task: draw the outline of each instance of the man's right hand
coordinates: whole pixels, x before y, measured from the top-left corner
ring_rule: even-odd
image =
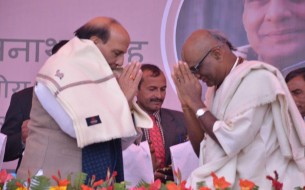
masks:
[[[188,107],[192,109],[195,113],[199,108],[205,107],[201,99],[202,95],[202,87],[198,79],[199,78],[196,78],[194,74],[192,74],[186,62],[179,61],[178,64],[174,65],[173,71],[172,74],[172,78],[174,82],[179,96],[178,96],[181,103],[184,107]]]
[[[28,137],[28,125],[27,127],[29,120],[30,119],[23,121],[21,128],[22,136],[22,141],[25,145],[26,142],[26,138]]]
[[[154,176],[155,180],[158,179],[160,179],[162,183],[166,183],[166,181],[173,181],[174,179],[172,169],[171,167],[167,167],[159,169],[154,172]]]

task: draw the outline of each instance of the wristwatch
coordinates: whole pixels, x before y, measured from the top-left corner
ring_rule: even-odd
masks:
[[[205,111],[209,111],[208,110],[207,108],[199,108],[196,112],[196,117],[198,118],[202,116],[207,112]]]

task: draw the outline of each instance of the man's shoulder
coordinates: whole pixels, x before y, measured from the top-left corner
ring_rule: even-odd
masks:
[[[240,78],[248,77],[247,76],[252,74],[253,73],[263,73],[271,75],[282,76],[281,71],[280,73],[279,69],[272,65],[261,61],[255,60],[244,60],[244,61],[240,66],[236,67],[236,72],[235,70],[231,73],[235,73],[231,76],[235,77]],[[257,77],[259,77],[258,75]]]
[[[166,108],[161,108],[160,112],[161,118],[166,118],[164,117],[170,118],[174,120],[180,120],[184,121],[184,117],[183,112],[181,112],[179,111]]]
[[[166,113],[175,115],[179,115],[183,116],[183,112],[176,110],[174,110],[166,108],[161,108],[161,110],[160,110],[162,113]]]
[[[32,104],[33,92],[33,87],[29,87],[17,92],[12,95],[10,103],[10,110],[16,112],[18,109],[20,114],[21,112],[23,116],[23,119],[28,119],[29,117],[30,112]]]
[[[286,84],[285,83],[284,79],[279,70],[272,66],[271,65],[262,63],[262,64],[258,63],[257,66],[254,66],[255,62],[251,61],[253,63],[248,63],[252,65],[248,71],[244,73],[243,77],[242,77],[238,86],[238,91],[240,92],[244,92],[241,94],[247,94],[247,98],[243,98],[246,99],[257,99],[257,101],[260,101],[264,99],[268,102],[273,101],[275,96],[279,93],[284,93],[283,88],[283,84]],[[268,101],[266,100],[270,98]]]
[[[18,97],[23,97],[27,95],[30,96],[32,96],[33,92],[33,87],[28,87],[30,88],[26,88],[17,92],[13,94],[13,96]]]
[[[280,80],[284,80],[283,77],[278,69],[271,65],[263,62],[257,61],[248,61],[244,64],[235,75],[236,80],[235,81],[241,80],[242,83],[248,85],[254,86],[258,85],[261,87],[265,85],[270,85],[270,81],[272,84],[279,83]],[[252,89],[255,90],[257,89]]]
[[[161,123],[170,128],[167,129],[177,130],[177,133],[186,134],[186,124],[184,116],[182,112],[175,110],[165,108],[161,108],[160,112],[161,118]]]

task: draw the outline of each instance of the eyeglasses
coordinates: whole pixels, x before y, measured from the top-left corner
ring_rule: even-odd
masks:
[[[207,53],[199,62],[200,63],[198,63],[194,66],[189,68],[192,73],[194,74],[199,72],[200,67],[202,64],[205,58],[216,48],[217,48],[221,46],[217,46],[215,47],[210,49]]]

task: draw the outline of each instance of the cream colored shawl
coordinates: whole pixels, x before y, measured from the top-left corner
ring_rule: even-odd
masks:
[[[271,65],[256,61],[246,61],[234,69],[226,78],[222,85],[222,90],[220,95],[219,102],[214,102],[215,87],[209,88],[206,94],[206,101],[207,107],[211,108],[214,107],[215,115],[218,119],[224,121],[257,106],[267,104],[271,104],[272,109],[273,118],[275,125],[275,130],[277,134],[281,151],[284,156],[295,161],[300,171],[305,171],[305,124],[291,96],[284,79],[279,71]],[[225,176],[230,181],[234,181],[235,176],[232,177],[232,172],[225,173],[228,171],[232,171],[236,170],[236,155],[227,155],[221,158],[216,158],[213,162],[207,163],[195,170],[193,172],[187,183],[193,187],[196,187],[196,183],[209,177],[211,172],[216,171]],[[266,71],[272,75],[265,73],[267,72],[256,72],[255,82],[250,83],[256,85],[243,85],[240,87],[241,82],[251,73],[256,71]],[[234,98],[235,102],[232,101],[232,97],[238,94],[241,98]],[[276,105],[271,103],[277,101],[279,101],[280,108]],[[227,111],[228,106],[230,106],[230,111]],[[226,174],[230,174],[231,176],[227,176]]]
[[[87,145],[112,139],[132,136],[136,134],[131,112],[128,103],[115,78],[107,62],[97,47],[89,40],[81,40],[75,37],[64,46],[54,55],[50,57],[38,73],[36,80],[48,88],[71,119],[75,131],[78,146],[82,148]],[[134,103],[134,113],[137,127],[149,128],[153,125],[148,115]]]
[[[303,164],[299,166],[305,170],[305,137],[304,139],[305,131],[305,124],[297,108],[286,84],[284,79],[279,70],[272,66],[271,65],[256,61],[246,61],[246,62],[237,67],[235,71],[231,73],[224,83],[225,87],[222,94],[221,101],[218,105],[222,105],[217,108],[217,116],[220,118],[229,118],[245,111],[253,107],[278,101],[280,102],[280,107],[272,107],[275,124],[278,137],[282,153],[286,156],[292,158],[296,161],[302,160]],[[248,90],[251,88],[259,89],[256,94],[248,94],[247,89],[243,89],[245,93],[244,96],[239,98],[241,105],[237,102],[231,102],[232,97],[238,89],[241,82],[249,73],[261,69],[266,70],[273,74],[273,78],[263,75],[257,77],[255,82],[258,86],[248,86]],[[230,109],[236,111],[225,114],[226,109],[229,103],[236,106],[235,109]],[[263,91],[264,96],[260,95]],[[209,91],[207,95],[208,97],[210,92]]]

